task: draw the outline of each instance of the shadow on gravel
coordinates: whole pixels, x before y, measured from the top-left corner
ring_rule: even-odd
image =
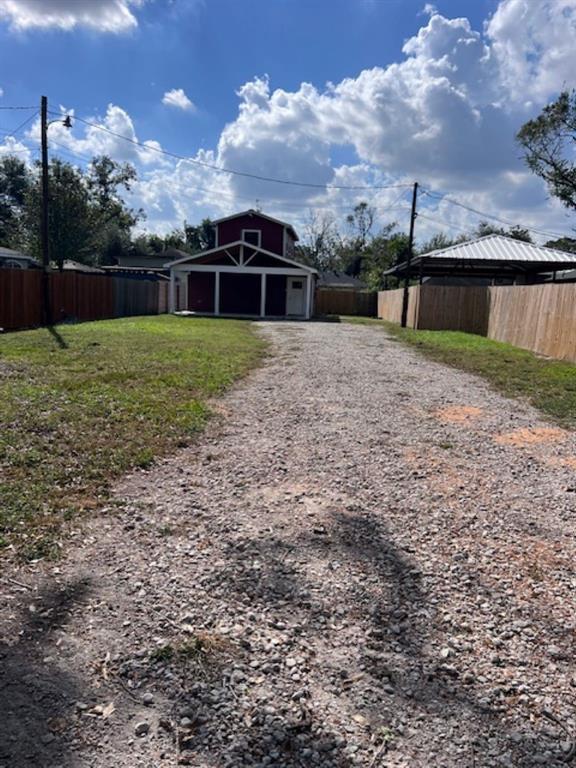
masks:
[[[82,580],[63,590],[48,590],[29,600],[35,609],[24,616],[20,636],[11,642],[0,641],[0,768],[71,768],[78,763],[70,752],[67,732],[74,703],[82,698],[82,684],[50,661],[51,646],[55,641],[54,633],[66,623],[70,610],[85,598],[89,586]]]
[[[229,547],[226,553],[226,565],[215,585],[219,591],[234,593],[242,602],[270,610],[270,614],[289,623],[294,620],[304,628],[309,637],[320,636],[326,641],[332,631],[329,625],[334,621],[333,606],[336,601],[351,622],[364,629],[366,638],[361,661],[369,677],[368,688],[378,693],[368,701],[365,690],[353,685],[341,692],[351,714],[368,706],[374,722],[398,722],[398,714],[403,713],[409,726],[416,722],[423,732],[432,723],[431,732],[438,740],[439,733],[461,745],[455,752],[453,745],[446,753],[460,768],[482,768],[489,765],[528,768],[543,764],[541,755],[555,753],[557,757],[546,760],[548,768],[562,765],[562,754],[557,743],[548,739],[511,733],[499,709],[503,700],[490,700],[475,690],[475,678],[464,679],[449,655],[431,655],[427,649],[434,627],[438,627],[442,604],[430,605],[422,585],[422,575],[406,555],[395,546],[379,517],[360,511],[348,514],[331,514],[327,531],[304,530],[296,541],[287,542],[268,534]],[[346,564],[356,574],[360,567],[366,578],[362,582],[347,580],[342,567],[342,591],[330,605],[322,602],[322,583],[314,583],[284,559],[295,552],[301,561],[309,553],[309,561]],[[345,679],[349,671],[331,669],[322,672],[326,681],[338,673]],[[447,756],[437,751],[429,764],[444,764]],[[333,762],[324,761],[322,765],[346,765],[343,753]],[[302,765],[297,753],[293,762],[281,761],[282,766]],[[417,760],[426,759],[420,743]],[[433,642],[438,647],[437,630]],[[258,739],[266,738],[266,734],[258,733]],[[259,568],[252,565],[256,558]]]

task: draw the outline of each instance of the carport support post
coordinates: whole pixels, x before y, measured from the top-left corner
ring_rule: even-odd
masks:
[[[414,182],[411,215],[409,237],[408,250],[405,268],[405,273],[403,299],[401,321],[401,327],[405,328],[407,323],[409,296],[410,269],[413,252],[414,230],[415,222],[417,214],[416,210],[418,189],[418,182]]]

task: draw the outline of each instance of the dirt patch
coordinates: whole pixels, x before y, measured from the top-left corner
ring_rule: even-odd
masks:
[[[483,409],[475,406],[455,405],[436,410],[434,414],[440,421],[457,424],[462,424],[469,423],[478,419],[483,413]]]
[[[500,434],[494,437],[495,442],[502,445],[511,445],[517,447],[525,447],[529,446],[556,443],[565,441],[569,438],[570,433],[562,429],[551,427],[535,427],[531,428],[523,428]]]

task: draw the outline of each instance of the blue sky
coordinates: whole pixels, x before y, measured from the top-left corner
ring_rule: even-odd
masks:
[[[383,186],[419,180],[426,188],[448,194],[469,205],[547,231],[569,231],[573,223],[522,165],[513,138],[520,125],[566,86],[574,86],[576,0],[439,0],[433,5],[413,0],[187,0],[0,0],[0,106],[35,104],[46,93],[54,110],[63,109],[130,138],[215,166],[290,180],[329,185],[325,190],[291,188],[223,174],[142,149],[78,122],[71,133],[56,125],[51,129],[52,151],[76,163],[100,150],[136,164],[141,178],[133,199],[148,212],[147,228],[158,232],[205,215],[219,215],[257,203],[269,212],[302,223],[312,209],[340,220],[349,206],[364,198],[376,205],[381,223],[394,216],[402,223],[409,194],[398,200],[399,189],[337,190],[334,186]],[[479,218],[445,201],[422,198],[431,220],[420,225],[421,236],[449,225],[453,234]],[[14,137],[0,139],[0,151],[35,149],[38,129],[33,121]],[[27,114],[0,110],[0,130],[12,131]]]

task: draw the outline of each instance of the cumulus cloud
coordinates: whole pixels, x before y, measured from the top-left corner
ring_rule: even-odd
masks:
[[[539,102],[563,87],[573,85],[576,50],[574,43],[576,36],[576,0],[502,0],[486,27],[492,50],[498,62],[500,79],[509,97],[516,102],[531,98]]]
[[[60,110],[63,118],[67,115],[71,115],[73,126],[72,131],[59,122],[52,122],[49,131],[49,144],[74,154],[81,160],[90,160],[93,156],[105,154],[120,162],[130,162],[143,167],[154,165],[166,167],[170,164],[165,156],[161,154],[162,146],[158,141],[150,139],[145,140],[138,136],[131,117],[122,107],[110,103],[104,117],[87,117],[85,122],[74,119],[74,110],[68,110],[61,106]],[[27,135],[30,140],[39,141],[40,131],[39,119],[35,121]]]
[[[195,106],[188,96],[186,94],[183,89],[179,88],[180,89],[173,89],[165,93],[162,99],[162,103],[168,106],[171,106],[186,111],[195,111]]]
[[[68,31],[78,27],[86,27],[100,32],[117,33],[129,31],[137,26],[137,20],[131,9],[139,7],[145,0],[0,0],[0,18],[8,21],[13,30],[20,31],[36,28],[42,29],[55,28]]]
[[[376,66],[321,88],[307,82],[292,91],[273,87],[265,74],[242,85],[238,91],[238,116],[223,128],[215,148],[195,154],[195,161],[241,171],[247,175],[226,175],[201,165],[164,158],[153,150],[159,146],[151,140],[141,148],[94,128],[78,126],[70,133],[57,124],[51,130],[53,138],[71,151],[84,155],[104,153],[136,163],[142,171],[136,193],[149,213],[147,226],[158,231],[208,215],[218,215],[258,204],[267,212],[300,223],[308,204],[325,208],[341,218],[347,208],[364,198],[378,207],[381,221],[403,220],[409,199],[399,190],[341,190],[339,186],[362,186],[420,182],[424,188],[441,190],[476,208],[545,230],[569,230],[565,209],[547,198],[543,184],[523,166],[514,138],[518,128],[570,81],[576,62],[576,50],[573,46],[576,0],[503,0],[482,30],[474,29],[467,18],[446,18],[430,7],[424,24],[404,43],[402,59],[386,66]],[[454,232],[478,222],[478,217],[447,202],[422,196],[422,213],[454,226]],[[113,131],[138,141],[133,121],[123,108],[111,104],[104,117],[93,121]],[[185,109],[189,100],[181,88],[165,93],[163,103]],[[304,182],[311,186],[273,184],[255,179],[254,175]],[[418,234],[425,237],[443,226],[421,219]]]

